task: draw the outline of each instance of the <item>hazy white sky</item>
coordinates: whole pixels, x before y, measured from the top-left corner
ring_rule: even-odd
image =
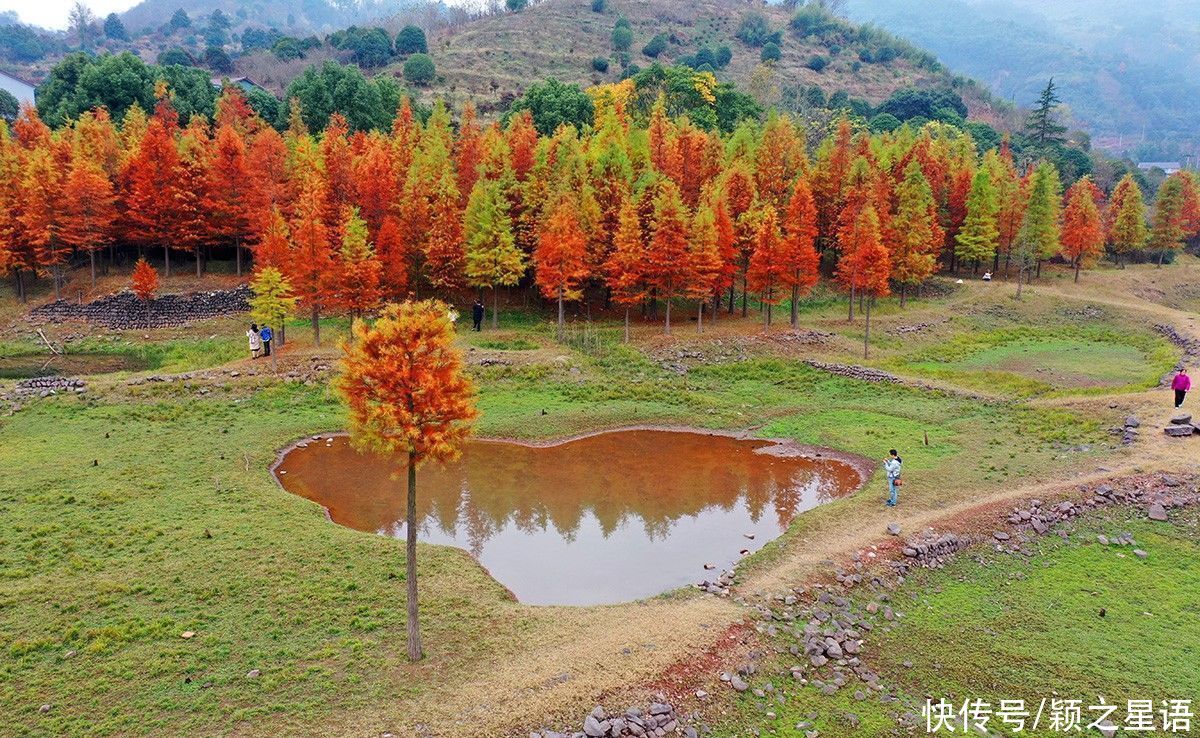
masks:
[[[66,27],[68,13],[76,0],[0,0],[0,11],[15,11],[22,22],[33,24],[47,28],[61,29]],[[98,17],[102,18],[111,12],[120,12],[132,7],[139,0],[85,0],[85,4],[89,6]]]

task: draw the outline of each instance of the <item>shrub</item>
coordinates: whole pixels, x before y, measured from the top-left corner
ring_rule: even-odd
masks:
[[[668,42],[667,35],[660,33],[653,37],[642,49],[643,54],[652,58],[656,58],[666,50]]]
[[[601,73],[606,73],[609,69],[609,60],[604,57],[596,57],[592,59],[591,65],[594,70]]]
[[[181,48],[176,47],[167,50],[159,54],[157,58],[157,64],[161,66],[171,65],[184,66],[194,66],[194,61],[190,55]]]
[[[718,66],[715,53],[709,47],[701,47],[693,57],[694,64],[692,66],[697,68],[704,65],[708,65],[714,68]]]
[[[722,68],[728,65],[732,59],[732,51],[728,45],[721,45],[716,51],[715,55],[717,68]]]
[[[592,11],[596,13],[603,13],[606,8],[606,0],[592,0],[591,7]]]
[[[411,25],[407,25],[397,35],[395,41],[395,50],[398,55],[406,56],[415,53],[428,53],[427,40],[425,32],[421,28]]]
[[[285,61],[304,58],[304,50],[300,43],[297,39],[290,37],[282,37],[275,42],[272,47],[272,53],[278,58]]]
[[[879,133],[890,132],[899,128],[902,124],[900,120],[890,113],[880,113],[871,118],[869,122],[869,127],[872,132]]]
[[[229,55],[221,47],[211,46],[205,50],[204,58],[204,62],[206,66],[215,71],[225,73],[229,73],[233,71],[233,62]]]
[[[636,64],[629,64],[624,68],[620,77],[621,81],[635,76],[639,74],[642,70],[640,66]]]
[[[821,55],[814,55],[806,64],[807,67],[812,70],[820,73],[828,64],[827,58]]]
[[[528,0],[505,0],[505,4],[508,9],[513,12],[519,12],[528,6]]]
[[[543,135],[550,136],[562,125],[567,124],[580,128],[592,122],[594,114],[594,106],[590,97],[576,84],[565,84],[552,77],[543,82],[533,84],[511,105],[510,114],[528,109],[532,116],[535,128]]]
[[[754,11],[744,16],[735,36],[750,46],[759,47],[772,42],[778,44],[781,39],[781,32],[771,30],[768,20],[762,15]]]
[[[781,50],[778,44],[773,42],[769,42],[764,44],[760,53],[760,60],[764,62],[773,62],[781,60]]]
[[[633,33],[628,24],[622,25],[619,20],[612,33],[611,39],[614,49],[618,51],[626,51],[631,47],[633,40]]]
[[[436,73],[434,62],[428,54],[418,53],[409,56],[403,67],[403,73],[406,80],[415,85],[424,86],[433,81]]]
[[[804,4],[793,17],[790,23],[792,30],[798,37],[805,38],[811,36],[821,38],[839,34],[850,34],[853,30],[850,26],[833,15],[821,6],[814,4]]]

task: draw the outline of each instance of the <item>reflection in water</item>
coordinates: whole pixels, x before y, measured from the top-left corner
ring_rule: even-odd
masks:
[[[447,465],[428,464],[418,471],[418,536],[423,541],[465,548],[521,601],[534,604],[595,604],[625,601],[653,595],[703,579],[705,562],[727,568],[743,549],[755,550],[782,532],[796,514],[854,490],[861,483],[857,472],[845,461],[789,455],[790,449],[764,441],[676,431],[629,430],[598,434],[543,448],[485,439],[469,441],[460,461]],[[288,453],[277,471],[285,489],[325,506],[335,522],[355,529],[404,538],[405,488],[404,461],[358,454],[344,437],[309,443]]]

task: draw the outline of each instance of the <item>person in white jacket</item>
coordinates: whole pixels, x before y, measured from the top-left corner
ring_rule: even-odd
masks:
[[[262,343],[260,333],[256,324],[251,324],[250,328],[246,333],[248,340],[250,353],[252,358],[258,358],[262,347]]]
[[[898,454],[897,450],[893,449],[889,451],[889,456],[884,462],[884,468],[887,480],[889,493],[888,506],[896,506],[898,503],[898,487],[902,466],[902,461]]]

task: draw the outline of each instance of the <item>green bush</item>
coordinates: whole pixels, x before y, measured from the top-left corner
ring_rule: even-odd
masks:
[[[181,48],[176,47],[167,50],[159,54],[157,58],[157,64],[161,66],[171,65],[184,66],[194,66],[194,61],[190,55]]]
[[[804,4],[793,17],[790,23],[792,29],[795,34],[802,38],[812,37],[825,38],[837,35],[844,36],[851,34],[854,29],[847,23],[839,19],[821,6],[813,4]]]
[[[807,67],[813,71],[820,72],[829,65],[828,59],[821,55],[813,55],[806,64]]]
[[[760,53],[760,60],[764,62],[773,62],[781,60],[781,50],[778,44],[773,42],[769,42],[764,44]]]
[[[592,11],[596,13],[603,13],[606,8],[606,0],[592,0],[591,7]]]
[[[879,133],[891,132],[899,128],[902,124],[900,120],[890,113],[880,113],[871,118],[869,122],[869,127],[872,132]]]
[[[436,73],[434,62],[428,54],[418,53],[409,56],[403,67],[403,73],[406,80],[415,85],[424,86],[433,81]]]
[[[611,39],[614,49],[618,51],[626,51],[631,47],[633,40],[633,33],[628,24],[622,25],[622,20],[618,21],[612,33]]]
[[[513,12],[519,12],[526,8],[528,4],[528,0],[505,0],[505,4],[508,9]]]
[[[668,41],[666,34],[660,33],[653,37],[642,49],[643,54],[652,58],[656,58],[667,49]]]
[[[412,25],[407,25],[397,35],[395,41],[395,50],[398,55],[405,56],[415,53],[428,53],[426,33],[420,28]]]
[[[722,68],[728,65],[732,59],[732,51],[728,45],[723,45],[718,47],[715,53],[716,67]]]
[[[762,15],[756,12],[752,12],[744,16],[735,35],[740,40],[753,47],[761,47],[768,43],[774,43],[778,44],[781,40],[781,32],[772,30],[767,19]]]
[[[592,59],[591,65],[594,70],[601,73],[606,73],[609,69],[609,60],[604,57],[596,57]]]

